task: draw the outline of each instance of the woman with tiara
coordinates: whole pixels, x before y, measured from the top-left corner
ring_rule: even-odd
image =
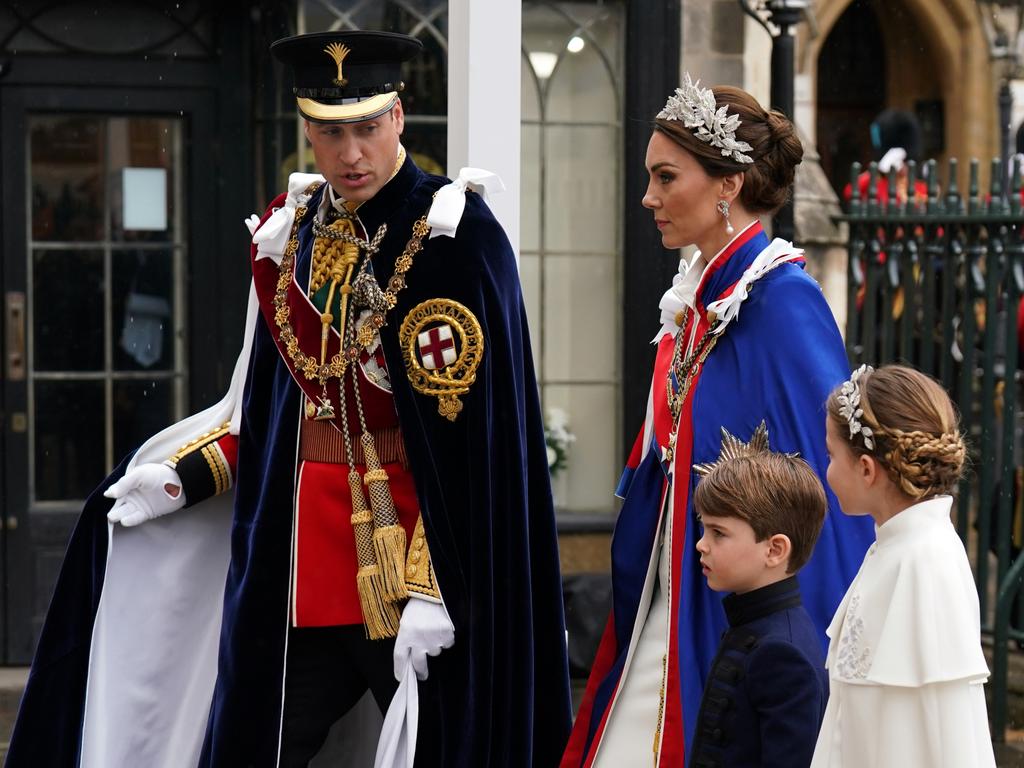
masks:
[[[720,597],[704,582],[695,545],[701,535],[691,502],[698,469],[753,440],[763,421],[771,450],[800,454],[824,480],[826,461],[823,406],[830,391],[849,376],[849,367],[838,327],[817,283],[805,272],[802,251],[782,239],[769,240],[758,218],[776,212],[789,198],[803,150],[792,124],[781,112],[764,110],[750,94],[733,87],[702,88],[688,76],[656,117],[645,160],[650,182],[642,202],[652,213],[666,249],[695,245],[699,250],[681,268],[660,303],[661,323],[647,413],[617,492],[624,500],[612,541],[613,607],[562,763],[563,768],[636,765],[681,766],[688,763],[703,686],[726,621]],[[799,575],[803,600],[825,643],[825,630],[873,537],[870,523],[842,516],[832,495],[817,549]],[[743,735],[730,732],[727,713],[708,738],[726,741]],[[786,691],[778,691],[779,706],[785,706]],[[729,701],[716,703],[726,714]]]

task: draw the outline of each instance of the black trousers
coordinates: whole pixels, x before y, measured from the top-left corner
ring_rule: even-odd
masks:
[[[290,628],[288,639],[280,768],[304,768],[323,746],[331,726],[354,706],[367,690],[371,691],[382,714],[386,711],[397,688],[392,659],[394,640],[368,640],[362,625],[331,627]]]

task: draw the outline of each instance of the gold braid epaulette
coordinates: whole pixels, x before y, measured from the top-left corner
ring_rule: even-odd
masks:
[[[279,277],[273,302],[275,309],[275,322],[280,332],[280,339],[296,371],[300,372],[309,380],[316,380],[324,386],[329,378],[343,376],[350,361],[358,357],[359,349],[353,346],[346,350],[340,350],[327,362],[320,364],[315,357],[307,355],[300,349],[298,340],[290,323],[290,308],[288,304],[288,290],[293,280],[296,253],[298,249],[298,231],[307,211],[306,206],[298,206],[296,211],[288,243],[279,266]],[[383,298],[389,310],[397,304],[397,295],[406,285],[405,274],[411,268],[414,256],[422,249],[422,239],[431,231],[424,215],[413,224],[412,235],[401,255],[396,261],[394,274],[389,281]],[[385,325],[383,313],[373,313],[380,316],[370,320],[376,330]],[[313,195],[321,185],[317,184],[306,189],[308,194]]]

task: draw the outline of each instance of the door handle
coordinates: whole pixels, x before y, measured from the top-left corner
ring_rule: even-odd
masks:
[[[26,332],[25,307],[26,301],[24,292],[10,291],[5,294],[5,312],[6,346],[7,351],[6,370],[7,379],[11,381],[23,381],[26,376]]]

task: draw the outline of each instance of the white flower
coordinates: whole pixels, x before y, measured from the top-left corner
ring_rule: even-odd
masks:
[[[569,429],[569,415],[562,409],[553,407],[546,410],[544,431],[547,450],[548,464],[550,473],[554,475],[567,466],[569,446],[577,439]]]

